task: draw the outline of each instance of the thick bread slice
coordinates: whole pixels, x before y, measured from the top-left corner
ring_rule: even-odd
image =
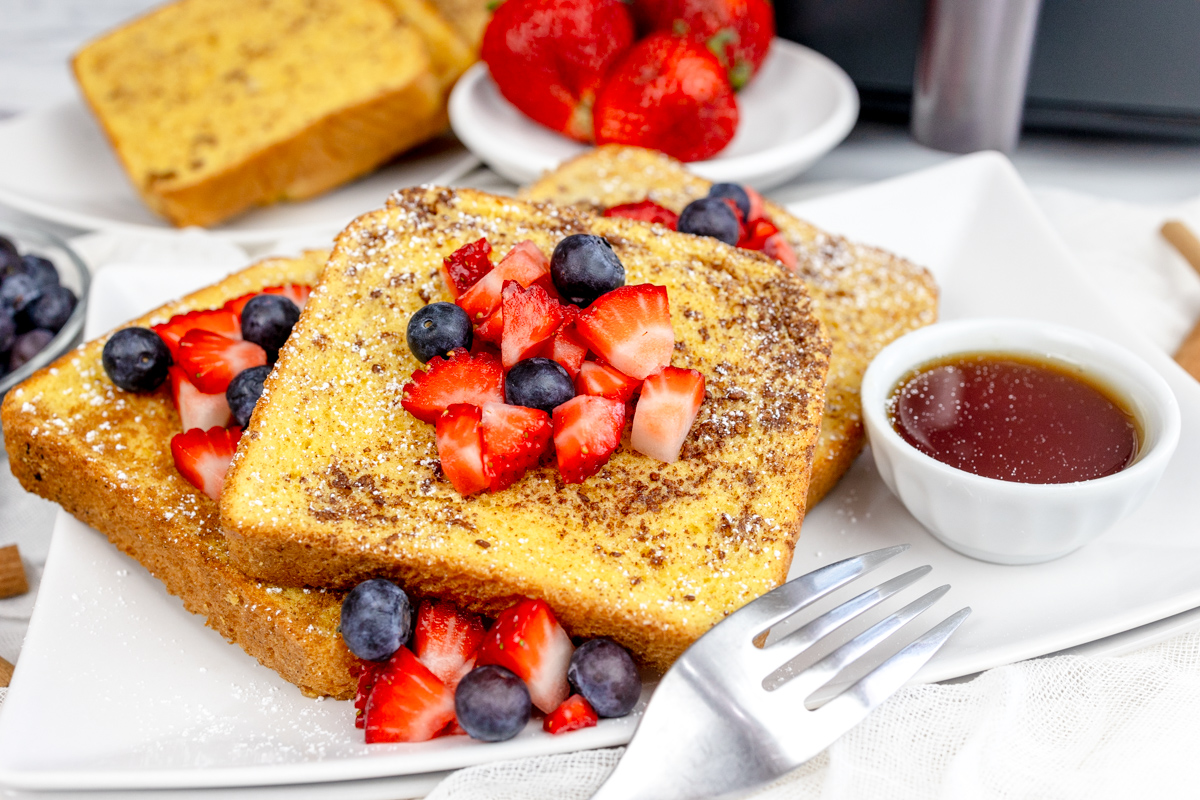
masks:
[[[827,233],[795,217],[776,204],[767,201],[766,214],[784,234],[798,256],[797,273],[809,289],[815,311],[833,342],[820,438],[814,460],[807,505],[810,509],[836,484],[866,443],[858,391],[867,365],[883,347],[906,332],[936,321],[938,291],[928,271],[878,248],[861,245]],[[520,196],[529,200],[586,205],[596,210],[647,198],[678,213],[691,201],[706,195],[711,183],[688,172],[683,164],[654,150],[610,145],[599,147],[565,163],[521,191]]]
[[[462,39],[471,49],[474,54],[478,55],[485,29],[491,18],[495,0],[432,0],[440,15],[448,21]]]
[[[413,27],[420,35],[428,49],[432,70],[444,92],[448,95],[454,84],[466,69],[477,59],[475,47],[442,15],[430,0],[388,0],[402,22]]]
[[[246,577],[231,564],[223,537],[219,535],[217,504],[185,482],[175,469],[168,442],[180,429],[180,421],[165,387],[152,394],[127,393],[115,388],[102,369],[100,355],[107,336],[82,345],[7,393],[0,415],[12,471],[26,489],[61,505],[66,511],[105,534],[117,547],[143,564],[192,612],[204,616],[208,625],[309,694],[352,697],[356,683],[349,673],[354,660],[338,634],[341,593],[272,586]],[[299,259],[273,259],[264,261],[130,323],[134,325],[156,324],[186,310],[219,307],[228,299],[274,284],[316,282],[327,253],[314,251]]]
[[[145,203],[177,225],[211,225],[256,205],[310,197],[365,173],[400,152],[435,135],[445,128],[444,90],[452,80],[451,58],[442,58],[440,79],[433,71],[427,46],[417,29],[401,22],[389,0],[179,0],[156,10],[86,45],[73,60],[74,73],[84,95]]]
[[[772,260],[709,240],[653,230],[644,225],[464,190],[425,188],[398,191],[385,209],[362,216],[341,233],[324,274],[281,356],[240,448],[222,495],[222,526],[235,561],[243,570],[266,580],[320,586],[346,586],[369,576],[391,575],[414,593],[444,597],[486,614],[504,609],[517,595],[544,598],[573,635],[613,637],[648,665],[663,669],[714,622],[785,579],[803,514],[812,451],[818,432],[829,346],[802,284]],[[653,283],[667,287],[676,339],[675,364],[699,369],[707,379],[707,398],[677,463],[667,465],[631,451],[627,439],[600,472],[580,485],[564,485],[554,466],[534,469],[508,490],[462,498],[440,471],[433,426],[412,418],[400,405],[402,388],[419,365],[405,343],[409,316],[428,302],[450,299],[440,273],[443,258],[465,243],[487,236],[497,257],[529,238],[547,255],[564,236],[581,231],[606,236],[626,267],[628,284]]]

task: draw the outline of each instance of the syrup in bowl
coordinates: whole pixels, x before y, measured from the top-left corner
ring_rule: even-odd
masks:
[[[1136,417],[1118,395],[1076,368],[1025,354],[976,352],[958,354],[922,364],[899,380],[888,400],[888,417],[894,429],[907,443],[940,462],[984,477],[1023,483],[1048,484],[1090,480],[1119,472],[1135,461],[1141,441]]]

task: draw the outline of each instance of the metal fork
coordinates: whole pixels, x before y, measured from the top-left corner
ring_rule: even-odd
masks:
[[[857,635],[803,671],[789,672],[788,663],[826,638],[834,630],[917,581],[932,569],[928,565],[913,569],[864,592],[764,647],[767,632],[809,605],[908,549],[906,544],[843,560],[787,582],[724,619],[691,646],[675,663],[660,682],[623,758],[591,800],[686,800],[727,797],[770,782],[812,758],[863,719],[874,708],[902,687],[939,649],[970,613],[970,608],[960,609],[815,710],[807,710],[804,701],[940,599],[951,587],[942,585]]]

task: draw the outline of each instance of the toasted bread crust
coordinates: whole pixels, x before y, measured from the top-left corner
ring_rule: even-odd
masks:
[[[468,190],[425,188],[399,191],[384,210],[362,216],[340,235],[324,276],[281,355],[230,471],[221,500],[223,527],[235,562],[248,573],[275,582],[341,587],[378,574],[396,578],[412,593],[445,597],[475,611],[494,615],[520,595],[546,599],[572,635],[613,637],[649,666],[663,669],[714,622],[785,579],[804,511],[811,459],[819,425],[829,346],[802,284],[772,260],[709,240],[651,230],[630,220],[602,219],[549,205],[536,206]],[[707,397],[678,462],[667,465],[631,451],[627,440],[597,475],[578,485],[564,485],[554,466],[535,468],[508,490],[462,498],[440,472],[432,427],[400,408],[400,390],[418,364],[404,342],[407,320],[423,304],[450,298],[440,275],[441,260],[461,245],[486,235],[498,258],[523,239],[532,239],[547,255],[564,235],[583,232],[605,236],[624,263],[629,285],[647,282],[667,286],[676,338],[675,364],[699,369],[707,379]]]
[[[180,430],[179,418],[165,389],[142,395],[116,390],[104,373],[99,359],[107,335],[70,352],[8,393],[0,412],[12,472],[26,489],[59,504],[68,512],[105,534],[117,547],[144,565],[189,611],[204,616],[208,625],[308,694],[352,697],[356,684],[349,671],[356,662],[336,632],[340,610],[340,593],[281,588],[248,578],[231,564],[225,542],[219,533],[217,505],[181,478],[174,467],[168,441]],[[326,256],[316,251],[300,259],[270,259],[131,322],[131,326],[154,324],[186,310],[218,307],[226,300],[266,286],[292,282],[314,283]]]
[[[821,319],[833,344],[820,438],[817,445],[807,501],[809,509],[825,496],[846,472],[865,444],[859,389],[868,363],[884,346],[905,333],[936,321],[938,291],[927,270],[877,248],[857,244],[824,232],[769,201],[764,205],[767,216],[784,234],[798,257],[797,273],[809,290],[816,315]],[[683,164],[661,153],[640,148],[606,144],[565,163],[521,191],[521,198],[579,205],[598,213],[611,206],[649,199],[678,213],[690,202],[706,195],[711,183],[687,171]]]

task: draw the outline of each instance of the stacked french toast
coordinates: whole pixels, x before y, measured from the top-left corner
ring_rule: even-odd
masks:
[[[27,489],[59,503],[144,564],[212,627],[310,694],[352,697],[365,667],[339,633],[343,593],[367,580],[390,579],[420,600],[447,601],[490,620],[526,598],[549,605],[569,637],[603,637],[624,647],[640,665],[661,671],[713,623],[785,579],[806,508],[834,484],[863,443],[854,403],[865,362],[892,337],[933,320],[937,292],[924,271],[891,255],[825,235],[767,203],[760,211],[787,240],[796,270],[763,253],[602,211],[649,198],[677,210],[709,190],[675,164],[635,151],[599,149],[526,190],[541,203],[433,187],[403,190],[341,232],[331,253],[265,261],[130,324],[161,325],[188,311],[217,309],[266,289],[306,283],[315,287],[273,365],[253,366],[268,374],[215,499],[180,473],[169,444],[184,426],[169,386],[146,392],[122,391],[105,374],[101,355],[112,334],[83,346],[8,394],[1,413],[13,471]],[[522,362],[539,360],[568,374],[577,405],[620,417],[600,455],[596,439],[570,439],[549,406],[517,471],[494,468],[488,459],[487,416],[526,408],[507,392],[507,379]],[[578,308],[551,267],[564,240],[601,239],[622,266],[621,303],[589,298]],[[699,394],[685,426],[669,422],[674,450],[645,445],[649,431],[662,431],[646,399],[666,372],[699,376]],[[459,350],[420,359],[409,322],[429,307],[468,307],[470,337]],[[648,348],[601,325],[648,304],[671,331],[671,342]],[[433,393],[417,391],[453,364],[483,364],[490,379],[454,378]],[[550,311],[528,323],[529,304]],[[432,395],[436,406],[413,410]]]

